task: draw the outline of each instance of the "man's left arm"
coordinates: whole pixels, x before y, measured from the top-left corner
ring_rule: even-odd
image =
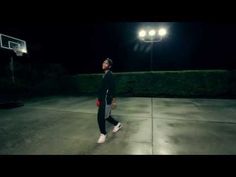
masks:
[[[112,107],[115,108],[116,106],[116,88],[115,81],[112,75],[110,78],[110,92],[112,99]]]

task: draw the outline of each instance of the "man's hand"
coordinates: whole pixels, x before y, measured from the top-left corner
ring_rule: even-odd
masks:
[[[96,101],[96,105],[98,108],[101,104],[100,100],[98,98]]]
[[[113,98],[111,106],[112,109],[115,109],[117,106],[115,98]]]
[[[112,109],[116,109],[117,106],[116,102],[113,102],[111,106]]]

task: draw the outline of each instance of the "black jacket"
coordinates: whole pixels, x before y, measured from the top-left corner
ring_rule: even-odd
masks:
[[[113,98],[116,97],[115,92],[115,83],[112,72],[109,70],[108,72],[103,75],[103,79],[102,79],[100,87],[98,91],[98,98],[99,100],[104,102],[106,98],[107,104],[111,104]]]

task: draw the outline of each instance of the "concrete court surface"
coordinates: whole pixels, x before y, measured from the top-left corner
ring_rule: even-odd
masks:
[[[97,144],[96,142],[99,136],[97,121],[97,109],[95,105],[95,98],[91,97],[74,97],[50,96],[52,97],[37,98],[26,101],[25,106],[12,109],[0,109],[0,155],[6,155],[65,155],[160,155],[164,154],[177,155],[212,155],[210,154],[219,155],[236,154],[236,100],[218,99],[199,99],[167,98],[145,98],[137,97],[117,98],[118,108],[112,112],[115,118],[123,123],[123,128],[115,134],[111,132],[113,127],[107,123],[107,128],[108,134],[107,141],[103,144]]]

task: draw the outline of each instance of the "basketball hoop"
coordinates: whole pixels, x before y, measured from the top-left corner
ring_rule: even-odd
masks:
[[[16,54],[16,56],[19,56],[17,57],[22,56],[23,56],[23,52],[18,48],[20,47],[14,47],[13,50]]]

